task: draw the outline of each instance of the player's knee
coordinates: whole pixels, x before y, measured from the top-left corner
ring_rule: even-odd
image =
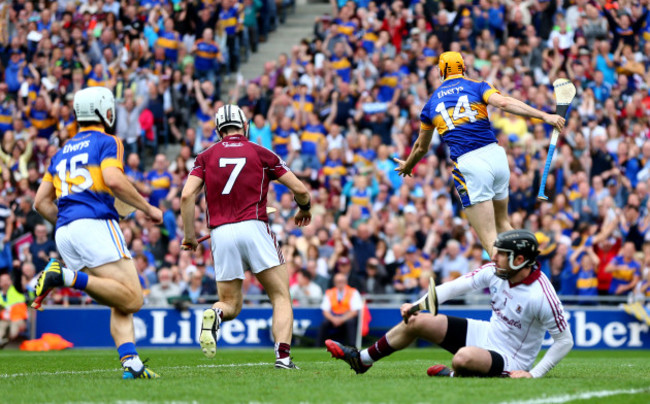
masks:
[[[125,299],[124,303],[121,308],[121,312],[122,311],[127,314],[131,314],[135,313],[139,311],[143,305],[143,297],[141,293],[135,293],[127,299]]]
[[[467,369],[471,366],[472,358],[470,350],[464,348],[460,348],[454,356],[452,360],[452,365],[455,370]]]
[[[420,315],[415,315],[410,317],[407,323],[406,327],[408,332],[412,334],[417,334],[422,327],[425,319],[424,316]]]

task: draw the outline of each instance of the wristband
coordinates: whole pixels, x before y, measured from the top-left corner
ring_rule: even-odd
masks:
[[[309,200],[306,204],[302,205],[294,198],[294,200],[298,206],[300,210],[305,211],[309,211],[311,208],[311,200]]]

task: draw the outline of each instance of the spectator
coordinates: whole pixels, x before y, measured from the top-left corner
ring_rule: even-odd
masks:
[[[413,244],[407,248],[404,262],[398,269],[393,282],[393,288],[397,291],[403,293],[413,293],[418,285],[418,280],[421,274],[422,268],[422,259],[417,256],[417,249]]]
[[[634,254],[635,248],[633,242],[626,242],[623,246],[621,254],[616,256],[606,267],[605,271],[612,274],[612,279],[609,291],[610,295],[623,295],[633,290],[636,285],[639,281],[641,276],[640,272],[641,264],[634,259]]]
[[[37,224],[34,230],[35,239],[33,243],[30,244],[29,251],[31,256],[31,260],[35,267],[36,273],[40,273],[45,267],[50,259],[51,258],[57,258],[56,247],[54,241],[49,238],[47,229],[44,224]]]
[[[152,171],[147,174],[146,180],[151,190],[149,197],[150,203],[154,206],[159,206],[161,200],[168,199],[174,196],[177,189],[176,185],[174,184],[172,175],[167,171],[168,165],[168,160],[164,154],[158,154],[155,158]]]
[[[161,307],[169,307],[170,305],[169,299],[181,296],[182,291],[179,285],[173,281],[171,269],[165,268],[161,268],[158,272],[158,282],[151,287],[147,300],[148,306]]]
[[[342,341],[344,344],[354,346],[356,340],[358,316],[363,307],[363,302],[360,294],[358,290],[348,285],[345,275],[337,273],[334,277],[334,287],[327,290],[321,304],[324,320],[320,327],[317,342],[317,346],[323,346],[326,339],[335,337],[331,334],[337,334],[337,340]]]
[[[583,245],[574,251],[570,258],[573,273],[577,275],[576,289],[579,296],[598,296],[598,282],[596,270],[600,262],[600,260],[591,247],[592,246],[586,247]],[[578,304],[596,304],[596,302],[592,300],[585,301],[579,301]]]
[[[448,240],[446,247],[434,264],[434,270],[443,283],[457,278],[469,272],[469,263],[466,257],[460,254],[460,243],[456,240]]]
[[[0,347],[2,347],[11,341],[15,340],[26,328],[26,321],[28,317],[27,307],[24,295],[18,292],[13,285],[9,274],[4,273],[0,275]]]
[[[312,276],[310,272],[306,270],[299,270],[297,278],[297,283],[290,288],[290,294],[293,302],[299,306],[309,306],[320,303],[322,301],[323,291],[317,284],[312,281]]]

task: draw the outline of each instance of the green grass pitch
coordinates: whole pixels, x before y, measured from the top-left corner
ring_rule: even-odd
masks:
[[[302,369],[298,371],[276,370],[272,366],[273,350],[219,350],[215,360],[205,359],[197,346],[194,350],[179,349],[159,350],[141,349],[141,357],[151,358],[149,365],[163,377],[156,380],[122,380],[116,352],[112,350],[91,350],[75,349],[61,352],[29,353],[14,351],[0,351],[0,403],[95,403],[118,402],[131,404],[160,402],[189,403],[412,403],[519,403],[534,404],[575,402],[620,403],[650,403],[650,351],[574,351],[544,378],[539,380],[430,378],[425,374],[428,366],[437,363],[450,364],[451,355],[440,349],[406,349],[378,363],[364,375],[357,375],[342,361],[331,359],[325,349],[293,349],[294,360]]]

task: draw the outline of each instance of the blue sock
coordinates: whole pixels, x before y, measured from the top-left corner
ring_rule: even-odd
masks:
[[[72,285],[73,288],[80,290],[85,290],[87,286],[89,277],[85,272],[80,271],[76,271],[75,273],[76,275]]]
[[[125,359],[127,357],[133,356],[137,356],[138,354],[136,350],[135,344],[131,342],[126,342],[128,343],[124,343],[117,348],[118,353],[121,361]]]

